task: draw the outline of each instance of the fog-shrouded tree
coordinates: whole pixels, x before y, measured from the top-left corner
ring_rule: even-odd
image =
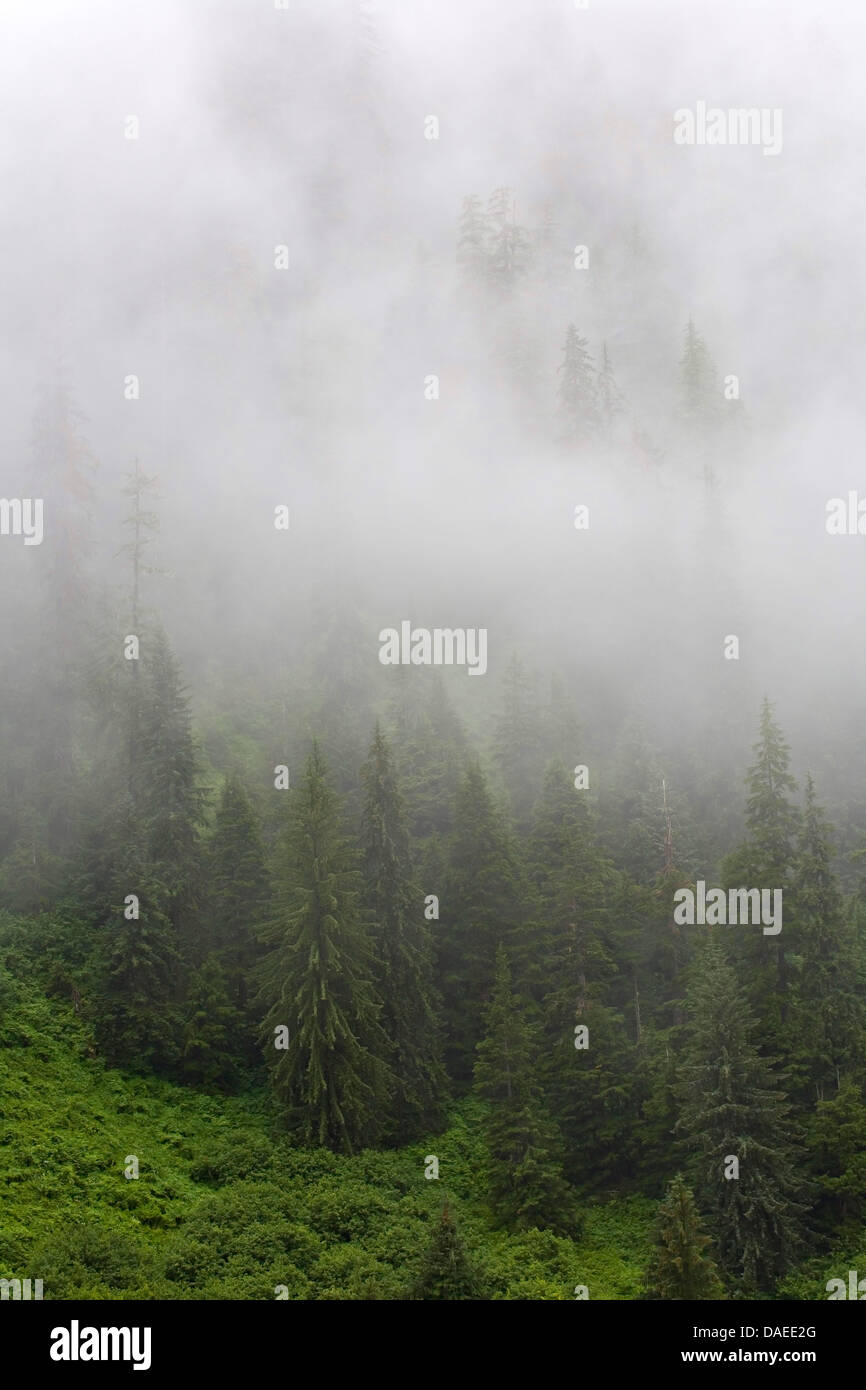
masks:
[[[262,965],[262,1000],[268,1007],[261,1033],[276,1092],[285,1107],[289,1126],[303,1142],[349,1153],[376,1142],[383,1128],[392,1080],[387,1061],[389,1044],[380,1022],[381,1004],[374,989],[375,966],[371,933],[359,910],[362,884],[357,853],[344,834],[338,796],[329,784],[326,765],[318,745],[313,745],[300,786],[293,792],[282,853],[283,873],[278,880],[275,921],[266,929],[270,951]]]
[[[365,887],[364,899],[374,925],[380,991],[384,1002],[382,1022],[393,1049],[394,1092],[388,1109],[388,1131],[396,1142],[405,1143],[439,1128],[447,1082],[441,1058],[441,1041],[437,998],[433,977],[433,954],[429,926],[424,914],[424,896],[414,879],[403,802],[397,784],[390,748],[379,724],[362,772],[365,794],[362,812],[361,839]]]
[[[546,1113],[536,1072],[534,1033],[525,1016],[526,1004],[513,993],[507,953],[501,947],[497,953],[495,985],[485,1013],[486,1035],[479,1045],[475,1071],[475,1090],[489,1107],[483,1128],[487,1153],[484,1176],[488,1199],[496,1218],[511,1227],[546,1227],[573,1234],[576,1217],[574,1195],[562,1175],[562,1142],[555,1125]]]
[[[677,1130],[690,1161],[694,1189],[702,1211],[707,1215],[721,1267],[747,1289],[767,1289],[787,1271],[802,1245],[805,1214],[808,1208],[804,1179],[798,1166],[799,1150],[788,1103],[777,1075],[752,1042],[755,1023],[717,938],[709,936],[695,962],[687,1002],[689,1019],[679,1075],[681,1107]]]

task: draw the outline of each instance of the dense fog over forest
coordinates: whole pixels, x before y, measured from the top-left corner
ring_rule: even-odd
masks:
[[[482,1277],[472,1292],[426,1292],[377,1234],[369,1268],[282,1280],[270,1262],[173,1291],[171,1265],[149,1265],[147,1297],[264,1298],[273,1279],[294,1297],[560,1297],[549,1260],[521,1293],[491,1262],[485,1230],[553,1230],[580,1266],[579,1224],[609,1202],[649,1251],[661,1201],[696,1201],[723,1283],[676,1295],[642,1269],[590,1297],[815,1297],[862,1236],[866,1190],[805,1189],[847,1169],[822,1129],[821,1106],[841,1094],[862,1144],[866,806],[866,475],[863,464],[863,73],[866,15],[858,0],[710,4],[699,0],[253,0],[9,3],[0,20],[2,523],[0,538],[0,1013],[50,1000],[56,1026],[82,1028],[82,1066],[218,1098],[259,1135],[250,1097],[269,1096],[268,1143],[331,1149],[351,1164],[361,1149],[430,1149],[464,1128],[496,1158],[495,1036],[508,997],[524,1010],[538,1104],[555,1130],[572,1227],[486,1177],[454,1191]],[[792,1197],[810,1235],[750,1234],[775,1254],[756,1265],[709,1196],[688,1089],[712,970],[734,972],[761,1067],[792,1067]],[[344,945],[348,1074],[336,1083],[304,1032],[305,845],[332,813],[350,847],[333,872],[360,909],[334,907]],[[702,880],[788,891],[790,935],[705,957],[674,915],[673,890]],[[609,1051],[573,1094],[550,1055],[589,1009]],[[485,636],[484,663],[439,661],[410,642],[441,630]],[[0,1252],[0,1276],[54,1251],[51,1220],[29,1240],[25,1217]],[[96,1264],[51,1296],[109,1298],[122,1286]],[[319,1065],[346,1102],[339,1122],[300,1083]],[[150,923],[124,956],[124,901],[131,892],[149,904]],[[39,499],[44,533],[25,542],[10,499]],[[282,1025],[301,1050],[274,1061],[260,1031]],[[390,1015],[389,991],[402,981],[415,1022]],[[803,802],[809,773],[833,831]],[[174,1224],[203,1222],[192,1187]],[[382,649],[408,623],[394,669]],[[443,913],[411,928],[432,893]],[[215,1182],[198,1157],[183,1182]],[[397,1115],[384,1130],[365,1105]]]

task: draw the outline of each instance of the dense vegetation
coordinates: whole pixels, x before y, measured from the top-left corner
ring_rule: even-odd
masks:
[[[159,528],[152,480],[136,464],[128,476],[124,588],[88,572],[86,540],[95,484],[70,391],[57,380],[40,401],[33,450],[34,487],[52,508],[52,544],[4,632],[0,818],[1,1272],[43,1278],[48,1297],[371,1299],[823,1298],[826,1280],[866,1263],[865,893],[857,806],[838,796],[841,853],[811,775],[797,775],[772,701],[752,710],[756,732],[726,726],[706,762],[672,734],[661,748],[636,720],[594,698],[591,728],[560,669],[514,656],[495,670],[489,707],[472,705],[456,673],[378,664],[374,610],[341,589],[329,611],[294,612],[296,663],[247,676],[243,642],[233,667],[193,655],[193,700],[161,618],[145,600]],[[527,375],[522,333],[513,322],[492,373],[514,373],[528,419],[545,390],[556,405],[547,443],[584,470],[590,457],[628,471],[657,456],[639,428],[623,434],[623,399],[606,345],[595,359],[573,323],[549,379]],[[516,224],[509,190],[464,203],[456,258],[468,305],[502,316],[525,284],[547,295],[561,274],[552,222],[530,233]],[[745,427],[739,413],[723,414],[709,350],[689,320],[680,365],[679,440],[701,440],[706,488]],[[784,930],[684,924],[676,895],[699,882],[784,892]],[[30,555],[3,558],[20,579]]]

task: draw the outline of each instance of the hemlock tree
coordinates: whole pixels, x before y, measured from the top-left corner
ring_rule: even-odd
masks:
[[[348,1154],[377,1141],[380,1134],[391,1081],[387,1064],[388,1040],[379,1023],[380,1006],[372,984],[374,965],[369,934],[357,909],[361,883],[356,854],[342,834],[339,799],[328,783],[323,756],[314,744],[299,789],[292,794],[285,850],[285,870],[277,919],[267,934],[275,947],[262,965],[263,998],[271,1002],[262,1033],[276,1091],[286,1106],[289,1123],[304,1144],[325,1146]],[[288,1047],[274,1045],[285,1038],[283,1026],[288,1030]]]
[[[677,1174],[671,1183],[658,1212],[655,1234],[655,1247],[645,1279],[648,1296],[656,1299],[676,1301],[719,1300],[726,1298],[714,1261],[707,1250],[711,1240],[704,1232],[693,1194],[686,1184],[683,1175]]]
[[[574,1194],[562,1177],[561,1140],[554,1124],[545,1113],[533,1067],[533,1035],[524,1017],[525,1004],[512,993],[510,971],[506,952],[501,947],[497,953],[495,988],[486,1013],[486,1036],[479,1045],[475,1072],[475,1090],[490,1108],[484,1122],[487,1157],[484,1175],[490,1204],[497,1217],[512,1228],[545,1227],[573,1235],[576,1216]]]
[[[587,341],[580,337],[574,324],[569,324],[566,332],[563,361],[558,370],[561,378],[558,389],[559,413],[567,439],[574,443],[581,443],[596,436],[599,427],[598,398],[595,372],[592,358],[587,349]]]
[[[721,1266],[748,1289],[768,1288],[788,1269],[801,1241],[804,1186],[795,1169],[797,1150],[785,1098],[778,1088],[778,1079],[749,1039],[755,1024],[717,940],[709,937],[697,959],[687,999],[690,1022],[679,1075],[682,1108],[676,1128],[692,1158],[696,1195],[712,1226]]]
[[[418,1275],[408,1292],[411,1300],[486,1300],[486,1295],[481,1278],[468,1259],[463,1243],[446,1202],[443,1207],[433,1238],[426,1252]]]
[[[442,1101],[447,1089],[435,1003],[431,944],[423,910],[423,895],[412,879],[408,836],[405,825],[403,803],[397,787],[388,745],[377,723],[369,757],[361,772],[366,791],[362,815],[362,842],[366,886],[365,901],[375,925],[381,991],[384,1002],[382,1021],[394,1049],[392,1065],[396,1077],[394,1095],[389,1107],[389,1134],[396,1142],[406,1143],[438,1128],[442,1119]]]

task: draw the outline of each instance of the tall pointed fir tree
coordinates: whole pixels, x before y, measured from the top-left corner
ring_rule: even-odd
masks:
[[[680,396],[679,419],[682,428],[689,461],[700,459],[705,485],[711,491],[715,485],[715,438],[721,419],[721,397],[717,384],[715,367],[706,345],[690,317],[685,332],[683,352],[680,361]]]
[[[704,1232],[693,1194],[686,1184],[683,1175],[677,1174],[671,1183],[658,1212],[654,1241],[654,1249],[646,1276],[647,1296],[653,1299],[676,1301],[719,1300],[726,1296],[714,1261],[708,1250],[710,1239]]]
[[[262,966],[262,999],[269,1006],[262,1034],[275,1088],[286,1109],[288,1125],[305,1144],[351,1153],[379,1140],[392,1078],[386,1059],[390,1046],[379,1020],[381,1006],[373,988],[374,964],[370,934],[358,911],[361,882],[357,854],[343,834],[339,801],[328,782],[326,765],[317,744],[313,746],[300,787],[292,794],[276,920],[266,933],[273,948]]]
[[[543,1070],[545,1097],[566,1141],[566,1176],[589,1192],[606,1190],[629,1171],[634,1140],[634,1050],[622,1016],[608,1003],[610,987],[617,975],[609,905],[614,885],[613,869],[598,852],[587,805],[561,766],[552,764],[546,772],[530,843],[530,872],[538,897],[539,926],[533,983],[542,1000],[546,1043]]]
[[[682,1104],[677,1130],[691,1159],[696,1196],[709,1221],[722,1267],[748,1291],[769,1289],[789,1268],[802,1240],[802,1227],[806,1211],[804,1181],[797,1171],[798,1150],[787,1103],[775,1073],[753,1046],[754,1020],[718,941],[710,936],[695,962],[687,1002],[690,1021],[682,1058],[679,1083]]]
[[[572,322],[567,328],[563,351],[563,360],[558,370],[560,378],[557,394],[559,405],[559,418],[565,440],[573,444],[583,444],[597,436],[599,428],[598,394],[593,360],[587,349],[587,344]]]
[[[534,1069],[533,1033],[525,1017],[525,1003],[513,994],[507,954],[502,947],[497,951],[495,985],[485,1016],[486,1035],[479,1045],[475,1071],[475,1090],[489,1108],[483,1123],[486,1148],[485,1180],[489,1204],[499,1220],[513,1228],[539,1227],[574,1235],[576,1214],[574,1194],[562,1176],[562,1143],[555,1125],[546,1113]]]
[[[148,860],[157,868],[167,896],[166,910],[180,937],[185,954],[196,955],[196,916],[200,901],[200,832],[204,817],[204,793],[199,783],[199,758],[192,729],[190,703],[177,662],[161,626],[143,635],[141,646],[141,701],[137,751],[132,784],[133,808],[144,819]]]
[[[441,1058],[441,1043],[433,977],[432,945],[423,907],[423,895],[413,880],[403,802],[396,783],[390,750],[378,723],[368,757],[361,773],[365,791],[361,831],[365,884],[364,902],[375,925],[380,990],[384,1001],[382,1021],[393,1047],[394,1094],[390,1103],[386,1136],[395,1143],[406,1143],[436,1130],[442,1122],[442,1102],[448,1087]]]
[[[609,441],[614,438],[618,424],[625,414],[625,406],[608,353],[606,341],[602,348],[602,361],[597,373],[597,399],[599,423],[602,436]]]
[[[513,653],[504,675],[501,711],[496,721],[494,737],[495,754],[505,782],[516,824],[523,829],[527,827],[538,791],[538,769],[540,758],[540,716],[535,683],[527,673],[517,654]]]
[[[249,980],[259,953],[258,932],[271,913],[271,891],[257,815],[238,776],[230,776],[224,781],[212,836],[208,848],[208,946],[216,955],[225,973],[229,1000],[243,1014],[250,1015]]]
[[[808,775],[805,786],[805,806],[794,873],[792,899],[794,914],[796,955],[791,992],[793,999],[786,1031],[788,1065],[800,1099],[808,1105],[832,1097],[845,1074],[849,1074],[863,1051],[863,1006],[857,990],[857,962],[856,943],[832,869],[831,831],[816,797],[813,779]]]
[[[482,1278],[469,1259],[447,1202],[446,1202],[437,1221],[432,1239],[424,1255],[420,1269],[409,1290],[408,1299],[418,1301],[447,1300],[486,1300],[486,1294]]]
[[[487,227],[480,198],[473,194],[463,199],[459,225],[456,257],[459,276],[462,286],[482,289],[488,282]]]
[[[186,1001],[182,1064],[185,1077],[196,1085],[226,1091],[231,1090],[238,1079],[239,1038],[245,1021],[230,1000],[228,980],[217,958],[211,954],[192,975]]]
[[[138,1070],[173,1071],[180,1055],[181,1012],[179,999],[182,970],[177,934],[169,914],[170,900],[159,867],[152,862],[147,843],[147,820],[125,791],[116,810],[108,847],[107,871],[99,887],[106,897],[109,915],[102,925],[102,981],[97,993],[95,1030],[98,1044],[110,1063]]]
[[[684,424],[690,431],[698,432],[709,429],[718,419],[719,405],[715,368],[706,344],[690,317],[685,330],[683,352],[680,360],[681,418]]]
[[[789,799],[797,784],[791,774],[789,748],[776,721],[768,698],[763,698],[758,739],[753,746],[754,761],[747,771],[746,842],[723,862],[723,879],[726,888],[749,887],[783,891],[783,897],[792,884],[800,819],[798,807]],[[742,959],[751,1003],[760,1009],[760,1045],[773,1054],[784,1054],[783,1032],[788,1019],[790,962],[787,955],[791,926],[786,932],[784,922],[782,931],[773,937],[754,933],[744,944]]]
[[[123,777],[107,840],[100,853],[104,865],[99,889],[110,905],[110,916],[104,927],[104,1005],[103,1046],[113,1059],[129,1063],[143,1056],[162,1069],[175,1064],[180,1051],[179,1012],[185,972],[200,956],[197,915],[200,899],[200,831],[204,815],[198,758],[192,731],[189,701],[165,634],[158,629],[142,632],[140,646],[141,675],[136,678],[124,672],[131,683],[123,709],[124,734],[119,743],[126,768],[130,766],[129,786]],[[131,894],[138,904],[127,904]]]
[[[487,235],[487,261],[489,282],[493,288],[501,293],[509,291],[526,276],[531,264],[531,249],[526,230],[516,221],[514,193],[510,188],[498,187],[490,196],[485,216]]]
[[[522,951],[518,942],[527,919],[526,880],[514,846],[479,765],[473,763],[467,771],[457,794],[447,876],[441,900],[438,967],[444,1006],[446,1063],[450,1077],[464,1089],[471,1080],[476,1045],[482,1033],[481,1013],[492,988],[497,945],[502,940],[515,947],[521,968],[525,966],[529,940]]]

